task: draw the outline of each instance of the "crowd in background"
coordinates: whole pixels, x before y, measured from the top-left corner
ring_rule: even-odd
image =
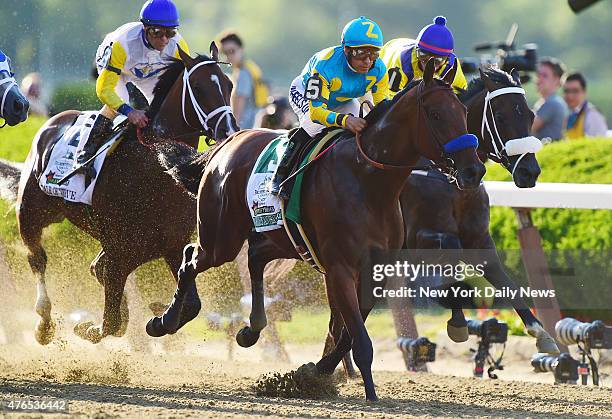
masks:
[[[608,135],[608,127],[605,116],[587,98],[587,81],[584,75],[579,72],[567,73],[565,65],[555,58],[546,57],[540,60],[537,70],[536,85],[540,98],[534,105],[535,118],[531,132],[545,143],[559,140],[565,138],[572,139],[584,137],[603,137]],[[232,65],[231,77],[234,84],[231,104],[240,128],[263,127],[267,128],[284,129],[292,128],[298,122],[285,96],[272,97],[260,67],[245,54],[244,42],[236,32],[226,32],[218,36],[222,54]],[[40,73],[31,73],[22,78],[21,89],[30,102],[30,114],[48,116],[49,111],[43,99],[43,81]],[[563,98],[558,92],[562,88]]]

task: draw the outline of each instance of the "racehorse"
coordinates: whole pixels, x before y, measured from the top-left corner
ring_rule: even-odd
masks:
[[[0,52],[0,115],[5,121],[1,128],[5,125],[14,126],[26,120],[28,116],[29,102],[20,91],[18,86],[14,78],[14,74],[12,71],[10,58],[1,51]]]
[[[437,170],[414,171],[408,179],[400,195],[400,200],[405,228],[405,249],[488,249],[484,277],[498,289],[505,287],[517,289],[516,283],[505,273],[489,231],[489,199],[484,185],[468,190],[460,188],[449,182],[446,176]],[[513,70],[510,74],[497,69],[491,68],[481,72],[480,77],[471,81],[467,90],[459,95],[460,100],[468,107],[467,122],[469,132],[479,137],[479,153],[501,164],[510,172],[517,187],[533,187],[541,171],[534,153],[541,145],[538,139],[528,136],[534,116],[526,101],[518,72]],[[543,329],[542,325],[529,309],[521,297],[510,301],[523,321],[529,334],[535,337],[538,352],[559,353],[553,338]],[[408,299],[388,299],[399,333],[404,336],[416,338],[418,334]],[[447,325],[448,336],[455,342],[462,342],[468,339],[467,323],[461,308],[452,308],[452,316]],[[331,324],[334,336],[328,336],[323,353],[329,352],[333,346],[334,338],[339,338],[340,319],[338,313],[332,312]],[[352,374],[349,357],[344,363],[348,373]],[[446,261],[451,264],[459,261]]]
[[[62,198],[49,196],[41,191],[37,178],[45,166],[45,154],[80,115],[80,111],[66,111],[50,119],[36,134],[21,177],[17,201],[17,217],[21,237],[28,250],[28,262],[38,281],[36,309],[41,318],[36,327],[35,336],[39,343],[46,344],[52,339],[55,325],[51,318],[51,303],[45,285],[46,254],[41,242],[41,235],[44,228],[65,218],[100,242],[102,249],[92,263],[91,272],[104,287],[105,295],[103,324],[81,323],[75,327],[76,334],[94,343],[109,335],[121,336],[125,333],[128,317],[126,300],[122,297],[127,276],[139,266],[153,259],[163,258],[175,274],[181,265],[181,250],[188,243],[195,227],[196,202],[165,173],[157,152],[162,148],[176,159],[192,157],[196,152],[193,148],[201,134],[214,138],[224,139],[238,129],[229,105],[232,83],[218,65],[218,51],[216,45],[211,43],[211,57],[199,56],[194,59],[179,49],[181,59],[170,63],[154,89],[154,97],[149,110],[150,127],[139,136],[133,127],[129,128],[120,144],[106,159],[103,172],[99,175],[91,206],[66,202]],[[162,139],[180,139],[192,146],[169,142]],[[143,141],[158,141],[154,147],[137,141],[137,136]]]
[[[377,400],[371,369],[373,355],[372,344],[364,324],[369,311],[360,309],[358,291],[361,259],[375,248],[381,251],[401,248],[404,240],[403,223],[398,202],[400,192],[418,157],[422,155],[453,168],[458,182],[464,188],[476,188],[486,169],[475,153],[475,137],[467,135],[466,110],[448,84],[457,69],[450,70],[447,81],[435,79],[433,61],[429,61],[425,68],[423,80],[413,89],[404,92],[392,101],[376,108],[368,116],[368,128],[360,135],[348,137],[340,141],[307,173],[302,191],[302,211],[305,231],[315,248],[326,274],[325,279],[330,306],[338,307],[345,325],[340,339],[333,352],[318,361],[317,372],[331,374],[346,353],[352,348],[355,360],[364,380],[367,400]],[[257,155],[277,136],[273,131],[245,130],[226,140],[208,158],[200,157],[186,165],[174,167],[175,177],[190,191],[198,190],[198,242],[186,247],[174,299],[162,316],[151,319],[147,326],[147,332],[154,337],[174,333],[185,323],[183,312],[194,313],[199,303],[195,281],[196,274],[233,260],[238,253],[245,239],[249,239],[249,270],[251,275],[253,300],[250,327],[243,329],[237,338],[245,346],[255,343],[266,322],[263,300],[263,270],[268,262],[281,258],[299,258],[298,254],[283,229],[252,235],[253,224],[245,199],[246,185]],[[200,176],[185,176],[195,166],[201,168]]]

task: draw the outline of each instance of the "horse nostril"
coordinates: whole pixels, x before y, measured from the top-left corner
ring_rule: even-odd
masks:
[[[24,103],[20,100],[16,100],[14,103],[14,110],[17,112],[21,112],[24,108]]]

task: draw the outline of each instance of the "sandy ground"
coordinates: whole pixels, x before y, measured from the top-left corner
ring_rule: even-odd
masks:
[[[468,348],[474,344],[451,345],[442,335],[438,340],[438,361],[430,365],[431,374],[403,372],[403,360],[391,341],[375,341],[375,377],[380,402],[365,403],[360,379],[340,384],[339,397],[325,400],[311,400],[258,397],[254,389],[255,381],[264,373],[290,371],[306,361],[315,361],[320,349],[318,345],[286,345],[292,361],[284,364],[266,360],[260,344],[250,349],[236,348],[233,361],[227,359],[227,342],[220,340],[200,341],[181,335],[154,341],[143,336],[136,321],[130,325],[130,338],[110,338],[98,346],[73,338],[66,319],[55,341],[45,348],[35,342],[30,331],[23,330],[13,334],[20,342],[8,342],[5,331],[0,337],[0,399],[19,397],[52,397],[69,399],[70,414],[87,417],[242,417],[247,416],[352,417],[540,417],[545,418],[612,417],[612,377],[604,376],[605,387],[554,385],[552,374],[532,374],[528,359],[534,342],[528,338],[513,338],[508,348],[504,371],[499,372],[500,380],[472,378]],[[35,320],[26,314],[21,324]]]

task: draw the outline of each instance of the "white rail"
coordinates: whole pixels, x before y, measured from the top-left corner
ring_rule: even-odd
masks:
[[[567,208],[590,209],[612,209],[612,184],[586,184],[564,183],[538,183],[534,188],[524,189],[518,188],[512,182],[490,181],[485,181],[484,185],[489,195],[491,206],[502,206],[518,208]]]

